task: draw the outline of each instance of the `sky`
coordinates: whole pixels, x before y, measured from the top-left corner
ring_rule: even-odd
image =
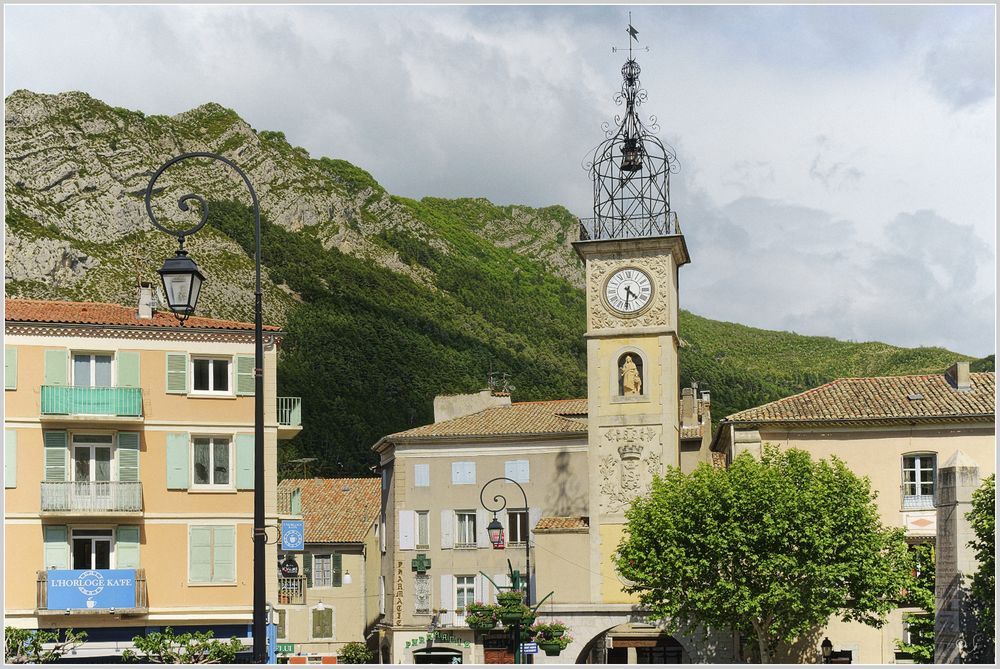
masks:
[[[211,101],[234,109],[257,130],[279,130],[314,157],[343,158],[367,170],[392,193],[412,197],[484,197],[498,204],[563,205],[582,218],[591,215],[592,185],[582,162],[603,137],[601,123],[614,119],[623,55],[611,47],[627,47],[629,12],[639,34],[641,81],[649,96],[639,113],[659,120],[658,137],[676,150],[681,170],[671,180],[671,198],[693,260],[681,270],[681,307],[703,316],[765,328],[906,346],[939,346],[977,357],[995,352],[996,187],[995,9],[992,5],[892,6],[657,6],[540,6],[144,5],[4,6],[4,91],[84,92],[115,106],[170,116]]]

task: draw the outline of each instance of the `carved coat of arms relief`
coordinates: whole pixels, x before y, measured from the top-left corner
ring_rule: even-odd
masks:
[[[650,426],[644,427],[629,426],[607,429],[599,447],[600,493],[601,514],[622,514],[633,499],[649,490],[653,476],[662,473],[662,458],[659,452],[659,429]]]

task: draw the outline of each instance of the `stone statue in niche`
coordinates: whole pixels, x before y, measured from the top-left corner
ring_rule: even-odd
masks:
[[[631,355],[626,355],[624,362],[620,368],[620,372],[622,381],[622,395],[641,395],[642,383],[641,372],[634,362]]]

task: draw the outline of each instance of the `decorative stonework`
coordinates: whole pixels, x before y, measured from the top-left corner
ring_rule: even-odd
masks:
[[[426,574],[415,574],[414,580],[415,614],[426,614],[431,612],[431,577]]]
[[[608,428],[599,446],[600,495],[600,510],[602,514],[622,514],[633,499],[648,491],[654,475],[662,473],[662,457],[660,453],[659,426]]]
[[[150,326],[131,328],[124,326],[100,325],[57,325],[5,323],[5,335],[71,337],[83,337],[94,336],[104,339],[179,341],[250,343],[254,343],[254,333],[251,329],[245,333],[228,330],[186,328],[159,328]],[[271,331],[263,333],[265,346],[268,350],[275,342],[283,339],[284,334]]]
[[[590,272],[588,302],[589,308],[588,329],[592,330],[602,328],[634,328],[648,326],[662,326],[670,323],[670,298],[666,289],[669,284],[671,269],[668,257],[660,255],[629,257],[627,264],[644,270],[651,276],[655,286],[654,293],[649,310],[635,317],[622,317],[608,311],[602,298],[605,281],[615,271],[624,266],[625,261],[618,259],[605,259],[591,258],[587,260]]]

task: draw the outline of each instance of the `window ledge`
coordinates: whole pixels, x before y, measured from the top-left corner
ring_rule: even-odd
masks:
[[[453,549],[460,550],[477,550],[478,546],[475,544],[455,544]]]
[[[215,583],[205,583],[199,582],[195,583],[191,582],[187,582],[187,586],[192,587],[235,587],[239,584],[237,582]]]
[[[224,494],[234,494],[239,492],[236,488],[222,488],[200,487],[193,487],[193,486],[186,491],[192,493]]]
[[[227,393],[216,393],[197,391],[193,391],[187,394],[187,397],[201,399],[223,399],[234,400],[241,396],[238,396]]]
[[[648,403],[652,401],[649,395],[631,395],[629,396],[615,396],[611,397],[611,403],[614,404],[641,403]]]

